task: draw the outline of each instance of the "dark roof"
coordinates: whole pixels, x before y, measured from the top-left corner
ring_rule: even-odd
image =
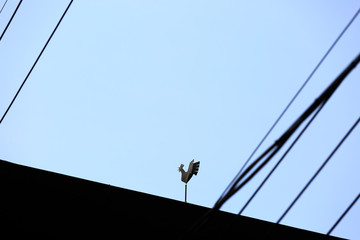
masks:
[[[15,164],[0,160],[1,195],[0,199],[1,207],[0,214],[2,234],[7,233],[15,237],[34,237],[47,239],[66,238],[104,238],[123,237],[141,238],[145,237],[175,239],[180,237],[191,238],[202,238],[207,237],[224,239],[238,237],[244,239],[252,238],[258,239],[279,238],[290,239],[295,237],[305,239],[335,239],[335,238],[312,232],[220,211],[216,212],[207,222],[194,232],[190,234],[186,232],[199,218],[209,211],[208,208],[113,186]]]

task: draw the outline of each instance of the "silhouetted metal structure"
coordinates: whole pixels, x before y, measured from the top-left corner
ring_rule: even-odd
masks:
[[[200,161],[194,163],[194,158],[189,164],[188,170],[185,172],[184,168],[183,170],[184,165],[182,163],[178,169],[180,173],[181,171],[181,182],[182,180],[185,184],[185,202],[187,202],[187,184],[193,175],[197,175],[198,171],[199,171]]]

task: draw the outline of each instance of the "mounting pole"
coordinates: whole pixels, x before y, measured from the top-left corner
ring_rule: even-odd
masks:
[[[185,203],[187,203],[187,183],[185,183]]]

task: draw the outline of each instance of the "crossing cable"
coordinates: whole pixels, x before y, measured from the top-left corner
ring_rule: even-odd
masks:
[[[321,110],[324,105],[325,104],[322,104],[313,116],[302,130],[296,138],[283,155],[274,166],[262,182],[245,204],[238,214],[241,215],[242,213],[246,208],[259,191],[270,177],[272,174],[280,164],[284,158],[285,158],[288,153],[300,138],[304,132],[305,132],[308,127],[316,117],[317,115]]]
[[[214,214],[220,209],[222,205],[253,178],[272,158],[276,154],[292,135],[313,112],[322,107],[330,98],[346,77],[357,65],[360,61],[360,53],[346,68],[322,93],[298,118],[283,134],[248,167],[244,171],[239,178],[235,180],[228,193],[224,196],[219,198],[213,207],[198,220],[187,232],[188,233],[195,231],[202,225]],[[257,168],[256,165],[260,165]]]
[[[358,195],[348,207],[340,217],[337,221],[328,232],[327,235],[330,235],[331,233],[340,222],[343,218],[353,206],[360,197],[360,192]]]
[[[41,51],[33,65],[25,78],[17,92],[11,102],[7,109],[3,115],[0,121],[0,125],[1,124],[6,115],[17,97],[21,90],[31,73],[41,56],[51,39],[56,31],[62,20],[66,14],[71,5],[73,1],[74,0],[71,0],[67,7],[62,16],[58,22],[52,33],[48,39],[46,43]]]
[[[280,149],[285,143],[305,120],[317,109],[329,99],[335,91],[345,78],[356,66],[360,61],[360,53],[345,70],[334,80],[331,84],[305,111],[289,128],[284,134],[261,155],[248,167],[244,171],[239,178],[235,180],[234,184],[229,191],[224,197],[219,199],[216,203],[213,208],[217,210],[234,194],[239,190],[263,167],[267,164],[270,160]],[[258,167],[246,178],[247,174],[254,169],[257,164],[261,162],[261,159],[264,162]],[[264,161],[263,159],[268,156]]]
[[[227,187],[221,196],[222,198],[228,192],[236,180],[241,174],[246,165],[247,165],[252,158],[255,153],[263,143],[268,136],[272,131],[289,108],[300,93],[310,80],[314,74],[338,42],[356,18],[360,12],[360,7],[355,14],[348,23],[332,44],[325,54],[321,59],[299,89],[279,116],[273,124],[259,143],[250,155],[243,165],[240,170],[232,181]]]
[[[13,14],[8,22],[8,23],[3,31],[2,35],[0,37],[0,41],[1,41],[6,31],[13,19],[23,0],[20,0],[20,1],[17,6]],[[3,8],[5,5],[4,3],[4,5]]]
[[[317,171],[308,182],[289,206],[281,216],[278,220],[277,223],[280,223],[282,220],[294,205],[297,201],[302,195],[309,186],[318,175],[325,166],[340,147],[342,144],[350,134],[360,121],[360,116],[357,121],[354,124],[348,131],[331,153],[328,157],[323,163]]]

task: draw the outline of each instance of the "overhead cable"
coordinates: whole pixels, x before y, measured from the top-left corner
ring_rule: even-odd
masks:
[[[20,1],[17,6],[13,14],[8,22],[8,23],[3,31],[3,32],[0,37],[0,41],[1,41],[5,33],[13,19],[23,0],[20,0]],[[4,3],[4,5],[3,8],[5,5]]]
[[[305,191],[310,185],[313,181],[318,175],[325,166],[340,147],[342,144],[350,134],[360,121],[360,116],[358,119],[348,131],[331,153],[312,177],[307,183],[304,187],[292,202],[289,206],[284,212],[278,220],[277,223],[280,223],[282,220],[297,201],[302,195]]]
[[[341,221],[348,212],[353,206],[360,197],[360,192],[355,199],[353,201],[343,213],[337,221],[328,232],[327,235],[330,235],[331,233],[335,228]]]
[[[0,11],[0,15],[1,14],[4,8],[8,1],[9,0],[6,0],[3,5]]]
[[[298,128],[311,114],[323,104],[325,104],[339,86],[343,81],[348,74],[356,67],[360,60],[360,53],[352,62],[332,83],[305,111],[289,128],[280,138],[276,141],[262,154],[247,168],[244,171],[234,182],[229,191],[224,197],[218,199],[216,203],[213,208],[215,210],[219,209],[223,204],[257,174],[271,159],[280,149]],[[255,168],[257,164],[261,165]],[[260,164],[261,160],[263,162]],[[252,174],[250,172],[253,170]]]
[[[284,158],[285,158],[288,153],[300,138],[304,132],[305,132],[308,127],[316,117],[317,115],[321,110],[324,105],[323,103],[318,109],[313,116],[299,134],[289,147],[278,161],[271,170],[259,186],[245,204],[238,214],[241,215],[242,213],[246,208],[259,191],[270,177],[272,174],[280,164]]]
[[[7,109],[3,115],[0,121],[0,125],[1,124],[6,115],[17,97],[21,90],[31,73],[37,63],[44,51],[50,41],[57,29],[67,12],[73,1],[74,0],[71,0],[63,14],[57,24],[47,41],[31,68],[21,85],[11,102]]]
[[[300,93],[310,80],[314,74],[338,42],[356,18],[360,12],[360,7],[355,14],[348,23],[332,44],[325,54],[321,59],[299,89],[279,116],[273,124],[259,143],[250,155],[243,165],[240,170],[232,181],[228,186],[223,193],[221,197],[222,197],[228,192],[230,188],[234,183],[234,182],[240,175],[245,167],[249,162],[268,136],[272,131],[286,112]],[[241,210],[239,214],[241,214],[242,210]]]
[[[356,66],[360,61],[360,53],[338,77],[326,88],[323,92],[298,118],[283,134],[248,167],[244,171],[239,178],[235,179],[234,183],[226,194],[225,196],[219,198],[211,210],[207,212],[199,221],[195,223],[189,231],[193,231],[206,222],[209,217],[222,207],[222,205],[244,186],[264,167],[281,148],[306,119],[315,111],[320,108],[327,102],[346,77]]]

